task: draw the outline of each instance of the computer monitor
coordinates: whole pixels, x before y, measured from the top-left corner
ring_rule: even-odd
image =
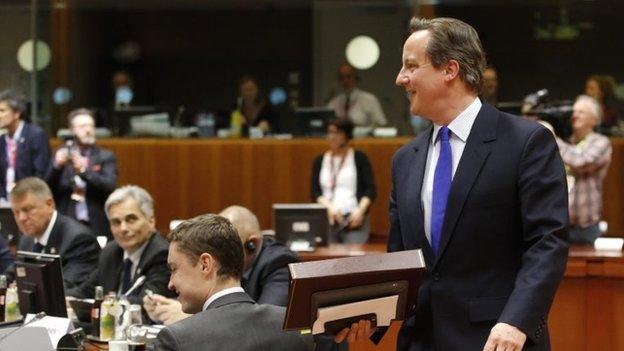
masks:
[[[329,223],[326,206],[314,203],[306,203],[304,204],[273,204],[274,220],[274,226],[276,234],[276,238],[281,242],[293,248],[295,243],[308,242],[310,249],[319,246],[326,246],[329,234]]]
[[[333,109],[325,107],[306,107],[304,108],[299,108],[295,109],[295,114],[299,129],[297,135],[312,137],[324,137],[326,134],[327,124],[329,120],[335,119],[335,112]]]
[[[18,251],[16,256],[15,269],[20,308],[21,314],[45,312],[48,315],[60,317],[67,317],[67,313],[60,257],[59,255],[54,255],[21,251]]]
[[[14,216],[10,207],[0,207],[0,233],[6,240],[9,244],[13,244],[17,245],[19,238],[20,233],[15,220]]]

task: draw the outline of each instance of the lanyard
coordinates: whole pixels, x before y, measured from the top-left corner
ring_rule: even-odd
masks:
[[[340,172],[343,167],[349,151],[347,151],[344,156],[341,157],[340,160],[338,167],[335,171],[334,166],[334,156],[333,152],[330,152],[330,181],[331,195],[332,199],[333,199],[337,181],[337,178]]]

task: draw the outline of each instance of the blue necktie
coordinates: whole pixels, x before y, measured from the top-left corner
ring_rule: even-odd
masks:
[[[437,257],[439,248],[442,230],[447,202],[452,180],[452,153],[449,138],[449,130],[445,125],[438,131],[438,136],[440,144],[440,151],[434,174],[432,201],[431,226],[431,244],[434,253]]]

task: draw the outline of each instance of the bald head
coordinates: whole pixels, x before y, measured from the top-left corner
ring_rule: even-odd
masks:
[[[260,236],[260,226],[257,217],[247,208],[240,206],[230,206],[223,210],[219,215],[228,219],[234,226],[236,228],[243,243],[247,241],[252,236]]]

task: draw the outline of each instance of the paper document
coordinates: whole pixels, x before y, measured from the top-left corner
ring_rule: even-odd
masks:
[[[391,321],[396,317],[396,311],[399,295],[390,296],[351,303],[327,307],[318,308],[318,316],[313,325],[312,332],[315,335],[325,332],[325,323],[350,317],[373,313],[377,315],[377,326],[389,326]]]

